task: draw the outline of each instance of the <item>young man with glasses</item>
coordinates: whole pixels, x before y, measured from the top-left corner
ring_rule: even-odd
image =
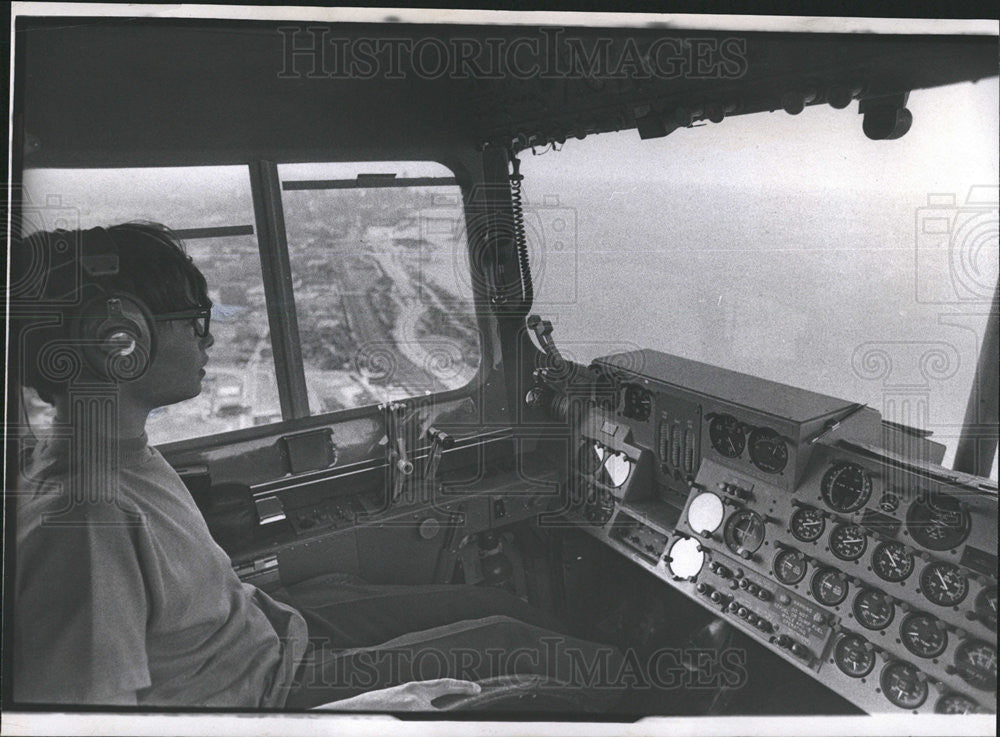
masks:
[[[38,233],[12,246],[13,284],[23,291],[36,282],[38,311],[20,330],[22,381],[56,409],[56,421],[34,448],[18,488],[13,679],[14,701],[56,704],[278,708],[306,708],[338,702],[334,709],[430,709],[435,696],[477,694],[477,680],[528,673],[566,683],[574,663],[541,663],[539,656],[556,640],[575,651],[588,669],[600,657],[620,659],[619,652],[555,633],[556,621],[501,590],[468,586],[377,586],[335,575],[308,582],[281,602],[237,578],[227,554],[216,544],[184,483],[147,440],[144,426],[151,410],[198,396],[213,340],[210,331],[211,306],[205,279],[168,228],[146,223],[70,232]],[[448,664],[428,678],[416,664],[460,654],[465,658],[491,650],[524,655],[509,666]],[[594,692],[580,703],[594,703]]]

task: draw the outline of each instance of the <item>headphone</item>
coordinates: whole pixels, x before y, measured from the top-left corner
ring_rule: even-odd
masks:
[[[87,276],[98,281],[90,282],[101,291],[99,295],[85,302],[72,320],[71,335],[88,367],[101,378],[115,382],[136,380],[145,374],[155,357],[157,344],[155,321],[150,310],[140,298],[128,292],[104,289],[99,280],[119,273],[119,250],[111,232],[103,228],[92,228],[83,233],[81,265]]]

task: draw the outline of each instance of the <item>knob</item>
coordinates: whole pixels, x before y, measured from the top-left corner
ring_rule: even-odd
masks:
[[[741,618],[746,619],[750,611],[745,607],[740,606],[737,610],[737,615]]]
[[[739,587],[743,589],[748,589],[750,582],[745,578],[744,578],[739,581]]]
[[[753,560],[753,552],[744,549],[739,552],[740,557],[747,560]]]
[[[727,606],[727,610],[731,612],[737,612],[740,608],[735,601],[730,601]]]
[[[777,598],[778,602],[783,605],[788,605],[791,600],[789,596],[784,593],[780,593]]]
[[[703,583],[699,583],[696,587],[696,591],[700,594],[704,594],[708,592],[709,588],[708,584]]]
[[[773,628],[770,622],[760,619],[756,624],[757,628],[766,633],[770,633]]]
[[[757,598],[763,601],[769,601],[772,597],[771,592],[766,589],[760,588],[756,593]]]
[[[746,588],[749,593],[756,596],[760,590],[759,586],[751,582]]]
[[[717,591],[713,591],[710,596],[710,599],[715,603],[720,603],[723,599],[723,595]]]
[[[792,639],[787,635],[782,634],[777,639],[777,643],[780,647],[785,648],[789,648],[792,644]]]
[[[799,643],[793,642],[790,647],[792,653],[800,657],[806,657],[809,652],[807,648]]]

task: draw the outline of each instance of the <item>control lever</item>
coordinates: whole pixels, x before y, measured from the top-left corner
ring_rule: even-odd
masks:
[[[552,367],[561,367],[565,362],[552,337],[553,327],[550,321],[543,320],[536,314],[532,314],[527,318],[526,323],[527,327],[535,333],[537,339],[543,350],[552,360]]]
[[[394,502],[399,498],[407,478],[412,475],[414,467],[407,455],[406,439],[401,431],[402,423],[402,416],[406,409],[405,404],[397,402],[387,402],[379,406],[384,418],[386,438],[386,449],[388,468],[387,476],[392,490],[391,500]]]
[[[426,463],[423,476],[423,482],[430,487],[436,487],[438,482],[437,476],[443,451],[454,447],[455,442],[453,437],[435,427],[431,426],[426,431],[427,436],[431,438],[432,444]]]

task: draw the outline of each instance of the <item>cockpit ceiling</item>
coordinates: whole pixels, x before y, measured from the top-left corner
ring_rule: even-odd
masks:
[[[220,21],[30,18],[18,20],[19,80],[27,166],[98,166],[233,163],[263,156],[287,161],[372,156],[382,158],[439,155],[492,142],[523,148],[592,133],[637,128],[650,135],[701,120],[785,108],[798,96],[804,104],[819,104],[844,95],[883,95],[997,75],[997,37],[971,36],[902,36],[699,32],[666,28],[577,28],[379,24],[288,24]],[[654,120],[652,134],[642,128]]]

